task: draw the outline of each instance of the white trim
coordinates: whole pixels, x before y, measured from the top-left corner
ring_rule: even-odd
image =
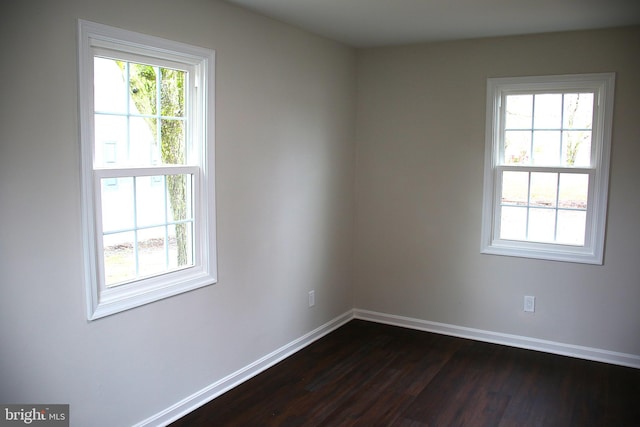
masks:
[[[143,56],[148,56],[150,51],[153,51],[153,58],[161,58],[170,61],[185,63],[196,65],[201,62],[201,57],[208,57],[212,51],[209,49],[175,41],[110,26],[80,19],[78,21],[80,27],[89,34],[92,47],[109,49],[118,51],[125,50],[131,53]]]
[[[80,124],[82,194],[82,210],[86,299],[88,320],[93,320],[217,282],[216,223],[215,200],[215,134],[214,130],[215,110],[215,51],[208,49],[78,19],[79,118]],[[189,146],[187,150],[188,156],[198,153],[186,165],[133,168],[96,168],[94,164],[94,123],[93,74],[94,55],[107,49],[118,57],[149,59],[154,64],[165,63],[190,72],[190,88],[187,101],[191,112],[187,132],[191,133],[186,142]],[[195,201],[193,226],[194,246],[194,266],[173,270],[147,278],[143,277],[113,288],[106,288],[101,258],[103,253],[101,239],[100,178],[108,177],[157,175],[192,174]]]
[[[604,261],[604,253],[612,122],[614,102],[615,73],[501,78],[488,78],[487,85],[484,174],[481,243],[480,252],[484,254],[501,255],[601,265]],[[499,233],[499,209],[501,181],[499,174],[500,170],[516,170],[516,167],[501,165],[500,158],[503,125],[502,100],[505,95],[514,93],[565,92],[576,90],[586,90],[594,92],[594,118],[592,140],[592,153],[589,186],[588,205],[586,213],[586,232],[584,246],[577,246],[519,240],[511,240],[501,239]],[[527,165],[521,167],[523,171],[545,170]],[[567,168],[572,174],[582,169]],[[562,172],[563,168],[546,168]]]
[[[366,310],[354,309],[354,318],[413,329],[485,342],[532,350],[573,357],[582,359],[607,363],[640,369],[640,355],[617,352],[601,349],[533,338],[529,337],[484,330],[395,315]]]
[[[179,402],[160,412],[134,425],[134,427],[153,426],[165,426],[173,422],[207,403],[217,397],[235,387],[257,375],[345,324],[353,318],[353,311],[350,310],[297,339],[287,344],[246,366],[217,381],[189,396]]]

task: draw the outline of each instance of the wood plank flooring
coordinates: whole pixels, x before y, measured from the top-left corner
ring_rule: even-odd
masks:
[[[640,426],[640,370],[423,332],[358,320],[354,320],[266,371],[175,422],[171,427],[194,426],[398,426],[411,427],[434,426],[596,426],[611,427]]]

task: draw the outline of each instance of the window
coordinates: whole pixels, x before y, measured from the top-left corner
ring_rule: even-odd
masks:
[[[596,264],[602,264],[607,201],[608,176],[614,85],[614,74],[598,74],[488,79],[487,94],[487,114],[482,239],[482,253]]]
[[[85,273],[89,320],[102,317],[216,282],[217,276],[215,233],[213,123],[214,51],[80,20],[79,25],[79,76],[83,217],[83,230],[85,241]]]

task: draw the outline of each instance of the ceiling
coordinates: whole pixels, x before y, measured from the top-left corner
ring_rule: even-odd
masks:
[[[604,28],[640,24],[640,0],[225,0],[228,2],[293,25],[354,47],[366,47],[396,45],[423,42],[588,29]]]

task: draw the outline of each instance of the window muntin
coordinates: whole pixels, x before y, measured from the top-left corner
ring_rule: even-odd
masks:
[[[485,182],[482,239],[482,252],[495,254],[590,263],[602,263],[604,234],[613,88],[613,74],[585,75],[489,79],[487,107],[487,148],[485,160]]]
[[[213,51],[80,20],[79,31],[80,104],[83,178],[83,225],[85,232],[85,263],[89,319],[94,319],[216,282],[212,122],[206,118],[213,113]]]

